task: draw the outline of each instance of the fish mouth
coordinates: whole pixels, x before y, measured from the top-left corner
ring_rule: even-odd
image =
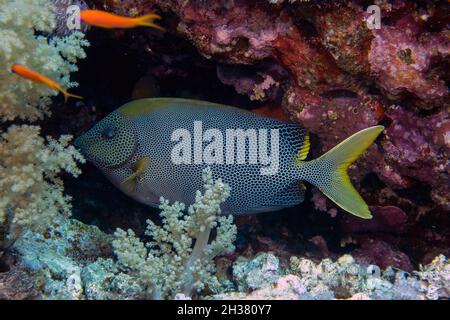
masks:
[[[73,145],[77,148],[81,150],[82,150],[81,144],[80,141],[82,137],[83,136],[81,136],[77,137],[73,142]]]

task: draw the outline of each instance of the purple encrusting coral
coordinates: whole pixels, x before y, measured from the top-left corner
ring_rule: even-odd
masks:
[[[444,58],[450,54],[449,32],[431,33],[421,32],[419,27],[414,24],[408,23],[409,17],[402,19],[394,26],[386,26],[374,32],[375,38],[372,40],[369,55],[369,61],[372,76],[376,79],[378,85],[390,95],[395,96],[399,95],[404,91],[415,95],[424,102],[423,107],[429,109],[433,108],[433,102],[447,96],[449,91],[444,82],[436,76],[433,77],[428,74],[433,58]]]
[[[448,111],[444,110],[432,115],[424,117],[415,116],[412,112],[403,109],[400,107],[396,106],[388,109],[386,115],[392,122],[386,131],[385,138],[382,143],[382,147],[387,164],[402,176],[412,178],[417,181],[431,186],[432,190],[430,196],[435,204],[441,206],[446,210],[450,210],[450,187],[449,164],[450,145],[449,140],[450,122]],[[403,187],[396,184],[395,179],[390,179],[390,175],[386,174],[383,177],[383,181],[394,187]]]

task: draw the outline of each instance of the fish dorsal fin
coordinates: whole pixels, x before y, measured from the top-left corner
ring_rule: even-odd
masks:
[[[164,108],[170,105],[170,101],[166,99],[146,98],[142,99],[134,100],[125,104],[118,109],[121,113],[129,117],[134,117],[142,115],[148,112]]]
[[[303,143],[295,158],[295,162],[297,163],[301,161],[305,160],[309,152],[310,147],[310,143],[309,132],[306,132]]]
[[[218,108],[238,110],[239,112],[244,113],[255,114],[251,112],[243,109],[238,109],[231,106],[216,103],[205,101],[191,99],[179,98],[145,98],[141,99],[133,100],[123,105],[116,110],[120,111],[123,114],[130,117],[139,116],[149,112],[170,107],[195,108]]]

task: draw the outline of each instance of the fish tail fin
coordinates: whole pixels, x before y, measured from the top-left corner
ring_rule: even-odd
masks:
[[[65,102],[66,104],[69,98],[70,97],[78,99],[83,99],[83,97],[78,95],[72,94],[65,90],[61,88],[58,88],[58,89],[64,96]]]
[[[352,135],[318,158],[311,161],[305,162],[296,159],[296,163],[305,167],[306,176],[305,179],[317,187],[330,199],[337,205],[343,209],[356,216],[366,219],[372,218],[368,206],[353,186],[348,175],[347,170],[350,165],[370,146],[380,133],[385,129],[380,125],[364,129]]]
[[[135,18],[138,26],[143,26],[152,27],[158,29],[162,31],[166,31],[164,28],[154,23],[154,20],[158,20],[162,18],[159,15],[155,14],[148,14]]]

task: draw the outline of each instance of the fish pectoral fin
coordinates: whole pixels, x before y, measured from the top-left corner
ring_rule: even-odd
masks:
[[[132,192],[136,191],[139,178],[145,171],[149,166],[150,162],[150,158],[148,157],[140,157],[136,162],[133,167],[133,173],[126,179],[120,184],[129,191]]]

